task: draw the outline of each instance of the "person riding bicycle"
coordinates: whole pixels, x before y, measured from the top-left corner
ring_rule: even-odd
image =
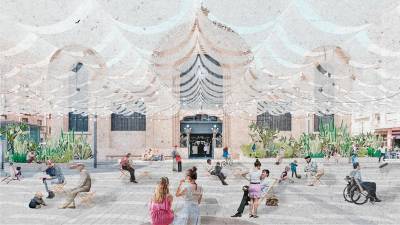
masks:
[[[354,179],[363,189],[367,190],[370,196],[370,201],[381,202],[381,201],[376,195],[376,183],[374,182],[367,182],[363,181],[361,175],[360,166],[358,162],[355,162],[353,166],[354,170],[350,173],[350,176],[354,178]]]

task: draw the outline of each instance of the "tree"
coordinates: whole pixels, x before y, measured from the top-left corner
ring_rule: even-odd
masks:
[[[267,146],[268,146],[273,143],[273,141],[277,138],[278,132],[277,130],[270,129],[262,126],[254,122],[252,122],[249,126],[250,131],[249,135],[251,138],[253,142],[257,142],[261,143],[264,150],[266,150]]]
[[[9,124],[4,127],[0,127],[0,136],[3,136],[7,141],[8,149],[7,149],[10,154],[14,154],[14,143],[17,137],[22,134],[26,132],[28,129],[28,125],[26,124]]]

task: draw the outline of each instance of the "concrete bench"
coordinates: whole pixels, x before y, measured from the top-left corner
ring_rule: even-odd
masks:
[[[106,159],[109,160],[113,160],[115,158],[122,158],[126,156],[126,154],[122,155],[106,155]],[[140,155],[131,155],[130,158],[133,159],[142,159],[142,156]]]

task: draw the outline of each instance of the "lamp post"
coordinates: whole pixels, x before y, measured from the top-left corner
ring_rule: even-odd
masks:
[[[0,94],[1,92],[0,99],[0,105],[3,106],[2,113],[5,113],[6,109],[6,102],[5,87],[5,83],[3,78],[5,74],[0,71]],[[7,137],[3,137],[1,138],[0,139],[0,150],[1,166],[1,170],[4,170],[5,158],[5,154],[8,146],[7,145]],[[2,125],[1,124],[1,116],[0,119],[0,129]]]
[[[211,129],[212,133],[212,145],[213,151],[215,150],[216,146],[216,134],[218,133],[219,129],[215,124]]]
[[[93,158],[94,168],[97,168],[97,112],[94,116],[93,129]]]
[[[187,124],[185,128],[184,129],[185,132],[187,136],[187,138],[186,142],[189,154],[190,156],[190,135],[192,128]]]

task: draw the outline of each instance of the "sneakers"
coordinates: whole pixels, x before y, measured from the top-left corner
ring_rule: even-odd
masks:
[[[55,197],[55,195],[53,191],[49,191],[48,194],[47,199],[51,199]]]
[[[133,183],[139,183],[135,180],[132,180],[134,181],[130,181]]]

